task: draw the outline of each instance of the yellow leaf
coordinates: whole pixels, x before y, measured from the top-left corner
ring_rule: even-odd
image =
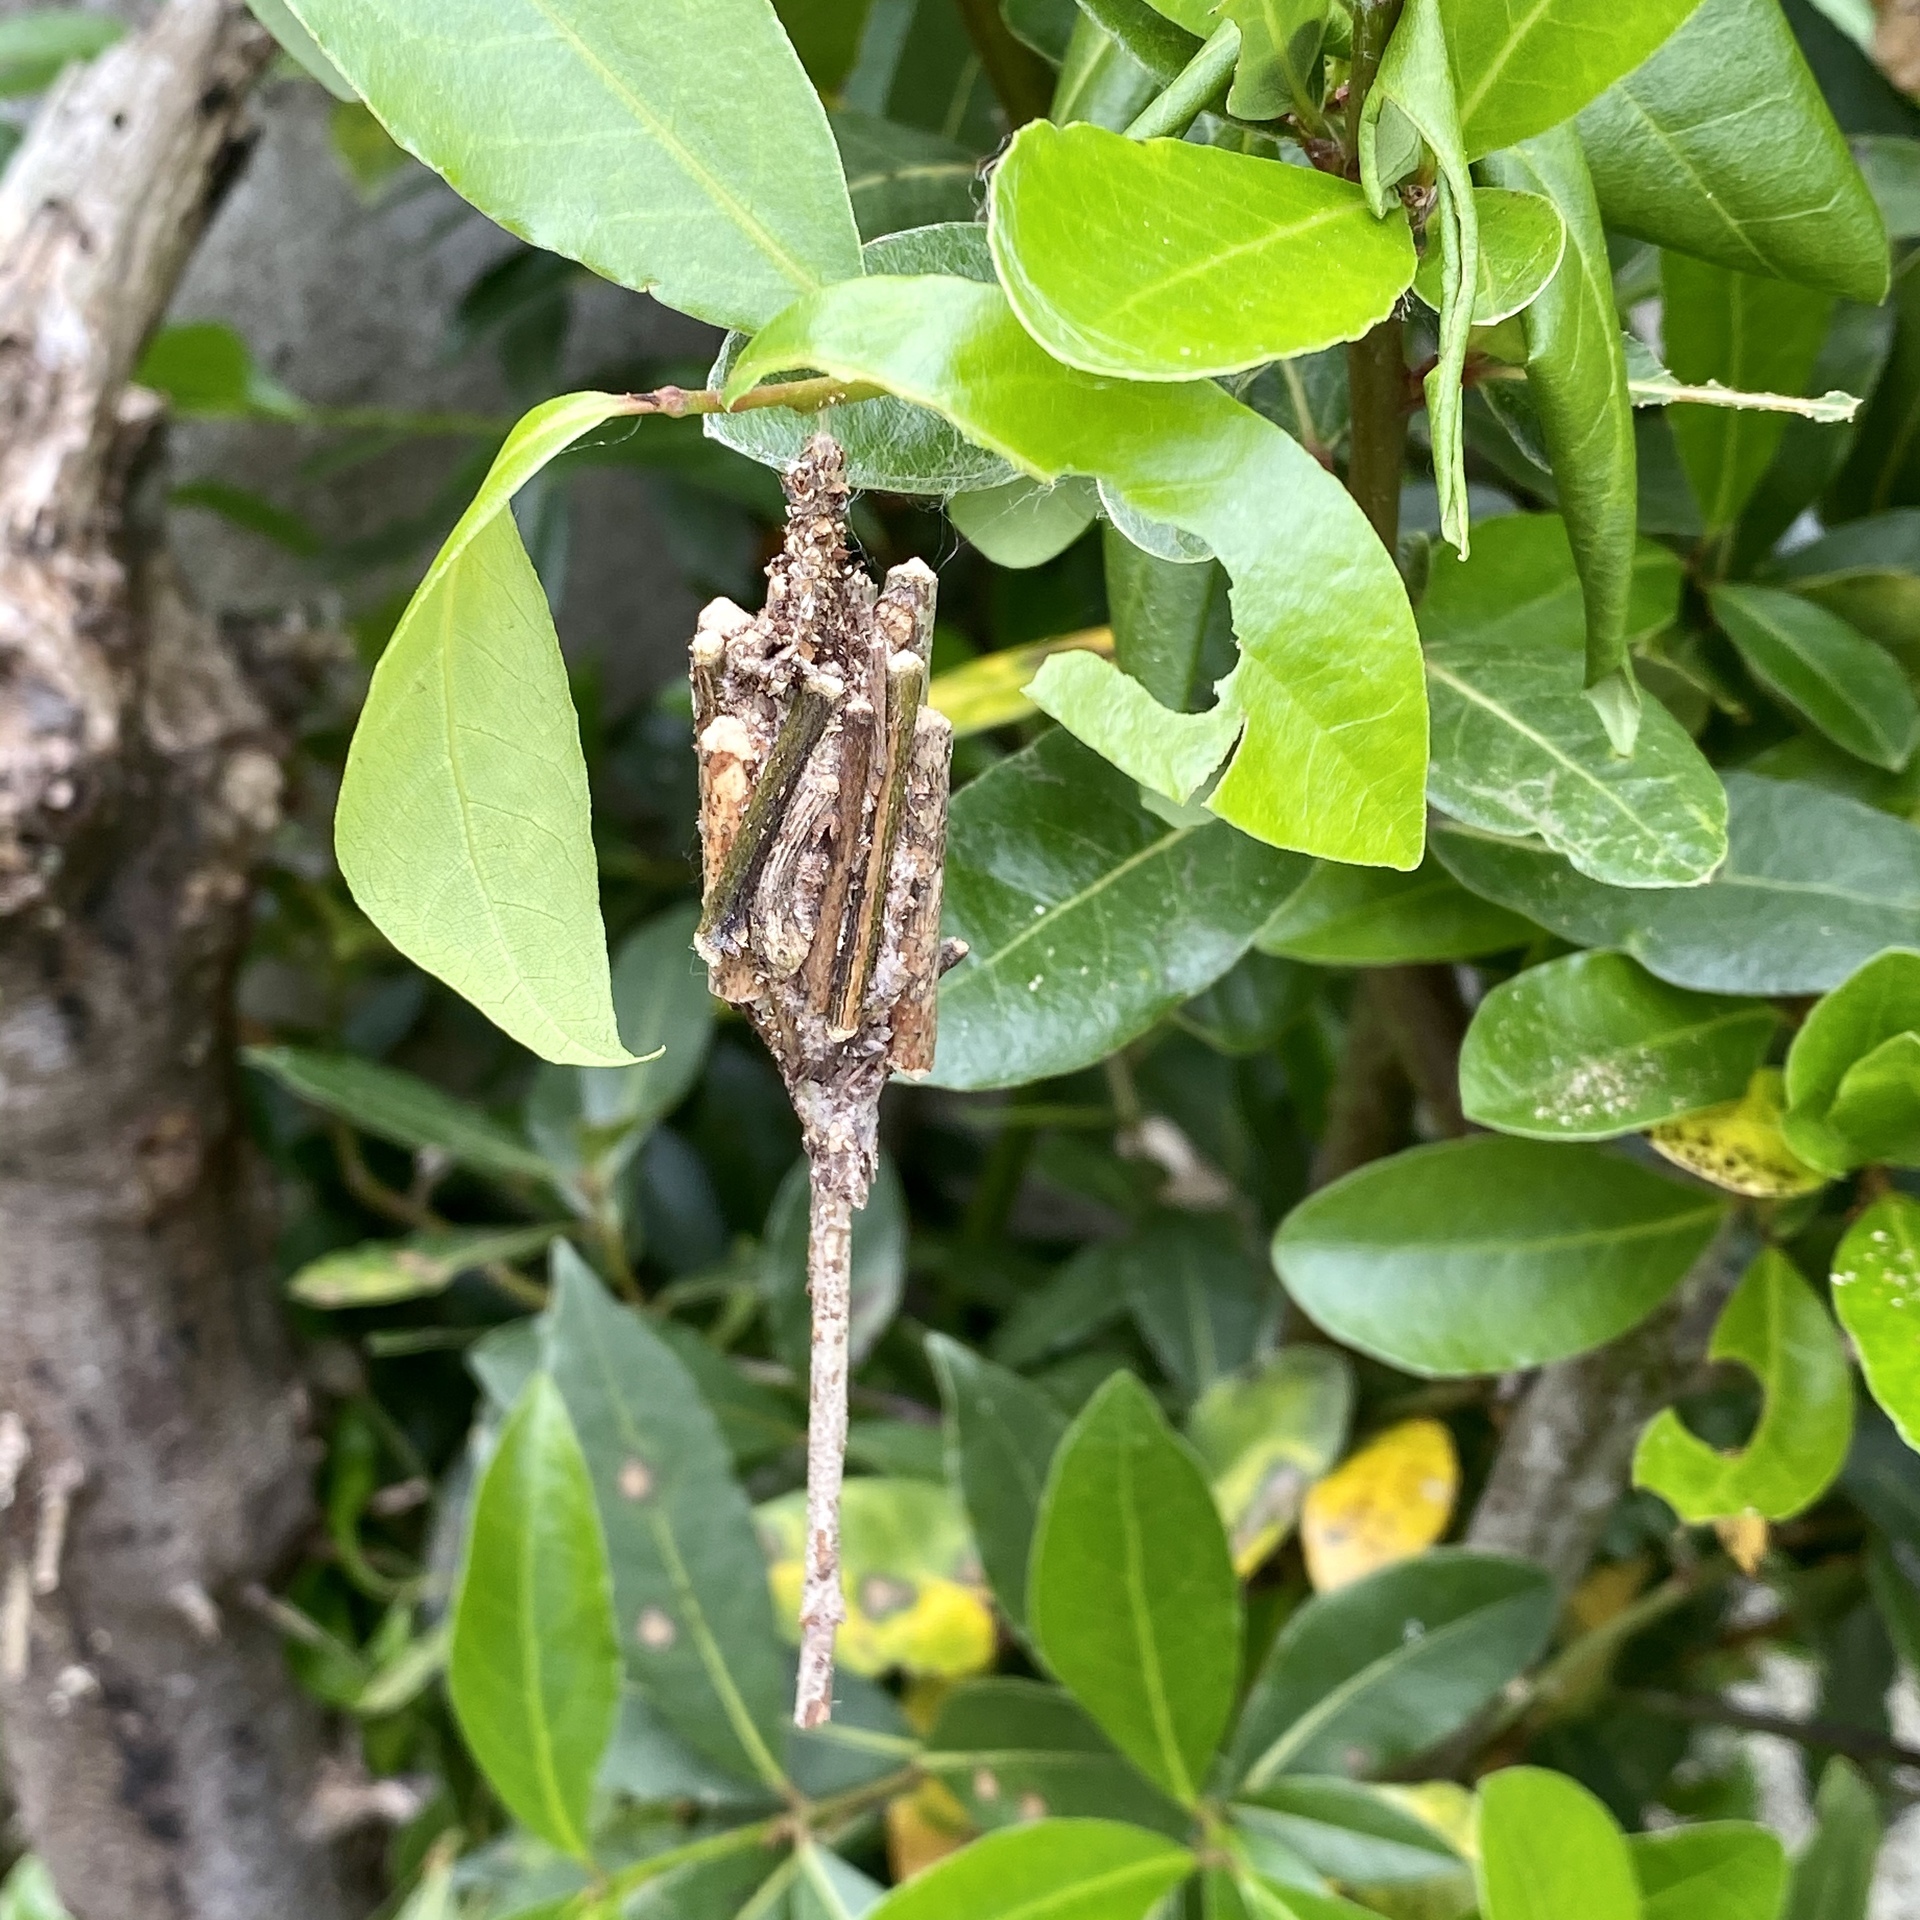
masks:
[[[929,1778],[915,1789],[888,1802],[885,1811],[889,1863],[895,1883],[904,1883],[963,1846],[976,1834],[961,1803],[940,1780]]]
[[[1768,1550],[1770,1533],[1768,1521],[1761,1515],[1749,1512],[1736,1516],[1720,1518],[1714,1522],[1715,1532],[1730,1557],[1749,1578],[1758,1573]]]
[[[1726,1190],[1753,1197],[1780,1197],[1808,1193],[1825,1184],[1825,1177],[1796,1156],[1782,1134],[1783,1077],[1777,1069],[1761,1068],[1740,1098],[1648,1129],[1646,1139],[1664,1157]]]
[[[1431,1418],[1402,1422],[1376,1438],[1308,1491],[1299,1525],[1309,1578],[1316,1591],[1325,1592],[1344,1586],[1384,1566],[1421,1552],[1444,1534],[1458,1489],[1460,1467],[1447,1427]]]
[[[1114,645],[1111,627],[1098,627],[1049,638],[982,656],[933,679],[928,694],[929,703],[950,721],[956,737],[964,737],[1030,717],[1038,711],[1023,691],[1045,658],[1061,651],[1084,650],[1111,657]]]

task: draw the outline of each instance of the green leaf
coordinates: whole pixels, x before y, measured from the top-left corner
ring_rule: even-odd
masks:
[[[1866,959],[1889,946],[1920,946],[1920,831],[1861,803],[1802,784],[1731,772],[1724,779],[1729,805],[1727,859],[1704,886],[1663,890],[1611,888],[1589,881],[1545,848],[1452,827],[1435,832],[1435,852],[1462,883],[1578,945],[1621,947],[1661,980],[1707,992],[1766,995],[1815,994],[1836,986]]]
[[[1479,1855],[1476,1876],[1485,1920],[1643,1920],[1640,1896],[1627,1840],[1602,1802],[1575,1780],[1537,1767],[1509,1767],[1482,1779],[1477,1796]]]
[[[515,491],[578,437],[627,407],[620,396],[584,392],[545,402],[517,425],[402,616],[376,668],[352,743],[337,805],[334,840],[341,871],[360,906],[400,951],[470,1000],[500,1027],[543,1058],[570,1065],[631,1065],[616,1026],[599,902],[586,773],[565,667],[545,597],[506,505]]]
[[[873,1912],[873,1920],[1143,1920],[1161,1898],[1193,1871],[1193,1855],[1161,1836],[1110,1820],[1045,1820],[987,1836],[950,1855],[890,1894]]]
[[[1660,1494],[1690,1524],[1754,1512],[1770,1520],[1789,1519],[1811,1505],[1839,1475],[1852,1435],[1852,1391],[1846,1355],[1832,1323],[1811,1288],[1785,1255],[1770,1247],[1751,1265],[1717,1322],[1707,1354],[1710,1361],[1739,1361],[1759,1380],[1766,1398],[1760,1420],[1744,1448],[1727,1454],[1691,1434],[1671,1407],[1659,1414],[1641,1436],[1633,1461],[1634,1484]]]
[[[1463,555],[1468,551],[1468,505],[1464,464],[1462,381],[1479,272],[1477,209],[1439,0],[1408,0],[1364,103],[1358,138],[1363,187],[1374,212],[1384,217],[1397,200],[1394,188],[1417,158],[1421,140],[1432,150],[1440,177],[1428,232],[1443,254],[1438,358],[1425,383],[1442,536]]]
[[[1321,1327],[1347,1345],[1425,1377],[1468,1375],[1541,1365],[1600,1345],[1637,1324],[1670,1295],[1708,1243],[1725,1212],[1723,1202],[1597,1150],[1483,1135],[1411,1150],[1362,1168],[1306,1200],[1283,1222],[1274,1239],[1274,1261],[1291,1295]]]
[[[1131,784],[1064,733],[1051,733],[961,790],[951,807],[945,891],[947,929],[969,941],[973,952],[942,981],[935,1084],[969,1088],[1017,1084],[1079,1069],[1122,1046],[1231,968],[1298,874],[1299,861],[1259,846],[1220,823],[1174,828],[1141,808]]]
[[[1470,1880],[1460,1854],[1439,1831],[1384,1790],[1333,1776],[1280,1775],[1233,1808],[1235,1827],[1285,1844],[1311,1867],[1345,1887],[1381,1893],[1439,1883],[1457,1887],[1471,1899]]]
[[[1879,214],[1776,0],[1705,0],[1661,48],[1581,113],[1579,123],[1606,226],[1744,273],[1767,275],[1876,305],[1888,289],[1888,247]]]
[[[1180,1008],[1175,1017],[1179,1025],[1217,1052],[1240,1060],[1270,1052],[1286,1031],[1305,1017],[1316,986],[1309,968],[1256,951],[1248,954],[1210,988]]]
[[[1237,23],[1242,35],[1233,84],[1226,103],[1229,115],[1248,120],[1272,119],[1298,111],[1303,125],[1312,125],[1321,111],[1322,51],[1328,23],[1329,0],[1221,0],[1216,17]]]
[[[992,1829],[1043,1817],[1104,1815],[1182,1837],[1189,1817],[1145,1781],[1066,1692],[1026,1679],[994,1677],[962,1684],[944,1698],[920,1758],[922,1765],[948,1785],[977,1824]]]
[[[1728,584],[1711,590],[1714,615],[1759,683],[1843,749],[1872,764],[1897,772],[1908,763],[1920,733],[1920,707],[1904,674],[1891,655],[1834,614],[1797,595],[1765,587]]]
[[[970,222],[974,217],[981,162],[977,156],[943,136],[842,107],[829,115],[862,241],[944,222]]]
[[[246,0],[250,10],[273,36],[283,51],[302,69],[342,103],[358,103],[358,96],[351,85],[321,50],[284,0]]]
[[[127,29],[117,18],[72,7],[27,9],[0,21],[0,99],[35,94],[49,87],[68,64],[92,59],[121,38]]]
[[[1403,208],[1376,219],[1360,186],[1326,173],[1180,140],[1135,141],[1090,125],[1059,127],[1037,120],[1020,129],[992,175],[988,228],[996,267],[1016,316],[1043,348],[1069,366],[1136,379],[1181,381],[1248,368],[1358,337],[1387,315],[1413,279],[1416,258]],[[1286,301],[1262,297],[1277,282],[1293,290]]]
[[[906,1277],[909,1224],[905,1197],[891,1160],[882,1156],[865,1204],[854,1213],[851,1240],[851,1312],[849,1334],[851,1358],[856,1365],[867,1356],[898,1312]],[[789,1169],[769,1209],[762,1240],[759,1278],[775,1352],[802,1379],[809,1366],[811,1321],[807,1289],[810,1187],[807,1163],[800,1159]]]
[[[1660,1831],[1631,1834],[1627,1840],[1642,1901],[1641,1920],[1777,1920],[1786,1887],[1786,1856],[1778,1837],[1763,1826],[1737,1821],[1715,1821]]]
[[[1535,404],[1582,588],[1585,610],[1585,685],[1605,691],[1596,697],[1614,745],[1621,754],[1633,751],[1638,699],[1629,665],[1628,642],[1636,560],[1638,483],[1631,398],[1605,236],[1581,137],[1565,125],[1502,156],[1488,168],[1499,185],[1541,193],[1555,205],[1567,228],[1567,243],[1555,276],[1522,317],[1527,342],[1526,387]]]
[[[1310,1600],[1287,1620],[1248,1696],[1227,1769],[1250,1792],[1286,1774],[1372,1773],[1423,1752],[1462,1726],[1545,1649],[1558,1610],[1551,1580],[1543,1569],[1515,1559],[1442,1547]]]
[[[1829,1760],[1821,1775],[1814,1808],[1818,1825],[1794,1863],[1783,1920],[1867,1920],[1874,1882],[1874,1868],[1883,1833],[1878,1803],[1870,1785],[1849,1761],[1837,1757]]]
[[[827,116],[768,0],[659,0],[642,13],[611,0],[498,0],[479,35],[462,0],[415,0],[399,15],[376,0],[289,0],[294,13],[399,143],[445,177],[464,198],[519,237],[715,325],[753,327],[813,288],[861,273],[858,238]],[[726,86],[713,86],[712,49],[726,49]]]
[[[1740,1096],[1764,1059],[1780,1018],[1768,1004],[1692,993],[1657,982],[1623,953],[1577,953],[1530,969],[1495,987],[1476,1009],[1460,1054],[1460,1098],[1468,1118],[1508,1133],[1541,1139],[1596,1140],[1631,1132]]]
[[[1564,252],[1567,228],[1554,204],[1540,195],[1490,187],[1475,187],[1480,253],[1472,313],[1474,326],[1491,326],[1529,306],[1554,276]],[[1439,312],[1444,300],[1444,250],[1434,246],[1422,256],[1413,287],[1427,305]]]
[[[1909,1166],[1920,1164],[1920,1034],[1904,1032],[1882,1043],[1848,1069],[1838,1089],[1828,1116],[1832,1127],[1845,1138],[1857,1159]]]
[[[245,340],[232,328],[217,322],[194,322],[163,327],[147,345],[133,375],[137,383],[164,395],[175,415],[192,418],[301,420],[310,412],[305,403],[260,370]]]
[[[1689,384],[1716,382],[1747,391],[1798,394],[1805,391],[1833,312],[1833,296],[1777,279],[1732,270],[1672,252],[1662,259],[1662,346],[1676,379]],[[1668,417],[1709,536],[1734,525],[1779,448],[1785,425],[1783,414],[1682,405]]]
[[[546,1376],[536,1373],[520,1396],[475,1495],[466,1554],[454,1600],[448,1684],[466,1744],[515,1819],[558,1850],[586,1860],[585,1826],[597,1768],[612,1733],[619,1702],[620,1677],[607,1558],[587,1467],[560,1395]]]
[[[1064,551],[1092,524],[1098,513],[1097,489],[1089,481],[1075,479],[1049,486],[1019,476],[994,488],[954,496],[946,507],[953,526],[995,565],[1020,570],[1042,565]]]
[[[1874,1155],[1852,1140],[1838,1124],[1834,1109],[1850,1074],[1887,1043],[1920,1030],[1920,952],[1896,949],[1877,954],[1830,991],[1810,1012],[1795,1035],[1786,1062],[1785,1087],[1789,1113],[1784,1127],[1796,1153],[1835,1178]]]
[[[1118,1270],[1132,1316],[1154,1356],[1185,1398],[1191,1399],[1250,1362],[1270,1342],[1281,1301],[1268,1270],[1248,1256],[1238,1230],[1229,1217],[1166,1212],[1155,1215],[1115,1251]]]
[[[1416,675],[1415,636],[1398,572],[1347,493],[1296,441],[1207,381],[1172,386],[1098,380],[1053,363],[1019,326],[998,291],[942,277],[854,282],[799,304],[758,336],[733,369],[730,392],[790,366],[822,367],[842,378],[871,378],[903,397],[940,410],[970,437],[1044,480],[1069,471],[1098,474],[1109,497],[1202,538],[1232,575],[1241,660],[1220,695],[1247,715],[1242,741],[1207,806],[1258,839],[1332,857],[1402,867],[1417,865],[1423,836],[1424,696]]]
[[[1239,1665],[1240,1596],[1213,1499],[1201,1470],[1138,1381],[1125,1372],[1112,1375],[1071,1427],[1054,1457],[1031,1554],[1028,1623],[1047,1663],[1131,1760],[1182,1804],[1194,1804],[1232,1709]]]
[[[945,1415],[948,1478],[965,1505],[985,1573],[1005,1616],[1018,1631],[1025,1627],[1029,1550],[1052,1458],[1068,1423],[1056,1403],[1035,1386],[940,1333],[928,1337],[927,1352],[938,1378]]]
[[[1462,960],[1530,943],[1537,931],[1526,921],[1467,892],[1430,857],[1412,874],[1319,862],[1255,936],[1258,950],[1318,965],[1367,966]]]
[[[1549,516],[1507,516],[1483,527],[1479,550],[1466,562],[1439,557],[1421,610],[1435,735],[1428,790],[1435,804],[1463,823],[1506,835],[1534,834],[1592,878],[1631,889],[1686,886],[1705,879],[1726,855],[1726,802],[1719,778],[1681,726],[1657,702],[1647,710],[1632,758],[1616,755],[1601,716],[1581,688],[1579,592],[1563,525]],[[1664,625],[1677,598],[1678,574],[1670,555],[1650,548],[1629,574],[1628,619],[1641,632]]]
[[[1920,1203],[1903,1194],[1889,1192],[1876,1200],[1850,1225],[1835,1254],[1831,1279],[1835,1309],[1858,1355],[1869,1388],[1910,1446],[1920,1452],[1920,1340],[1915,1331],[1915,1302],[1920,1300]]]
[[[1069,111],[1062,111],[1062,100],[1056,100],[1055,120],[1091,121],[1119,129],[1130,123],[1154,92],[1174,80],[1197,53],[1214,23],[1207,21],[1191,32],[1146,0],[1080,0],[1090,25],[1096,23],[1139,76],[1140,86],[1123,90],[1109,73],[1105,83],[1113,88],[1112,113],[1097,113],[1087,110],[1097,102],[1084,86],[1068,86],[1076,77],[1071,54],[1063,71],[1060,92]],[[1097,64],[1107,67],[1117,64],[1110,54]]]
[[[552,1182],[555,1171],[544,1159],[488,1117],[411,1074],[359,1057],[284,1047],[252,1047],[245,1050],[245,1060],[296,1095],[378,1137],[414,1151],[435,1150],[470,1168],[495,1175]]]
[[[824,94],[836,94],[844,88],[856,63],[873,10],[873,0],[773,0],[780,22],[814,85]]]
[[[21,1857],[0,1885],[0,1920],[71,1920],[61,1902],[46,1867],[36,1856],[29,1854]]]
[[[1228,627],[1225,574],[1215,563],[1192,565],[1168,561],[1147,553],[1110,523],[1102,529],[1103,566],[1116,665],[1131,679],[1143,686],[1160,706],[1180,713],[1190,708],[1199,689],[1202,659],[1218,623]]]
[[[460,1274],[497,1261],[511,1261],[541,1251],[566,1225],[557,1222],[528,1227],[416,1233],[400,1239],[369,1242],[324,1256],[301,1267],[288,1282],[288,1293],[305,1305],[323,1310],[358,1309],[425,1297],[441,1292]]]
[[[747,1503],[735,1480],[717,1424],[679,1361],[643,1317],[614,1303],[584,1263],[568,1247],[556,1252],[554,1299],[547,1332],[548,1364],[579,1435],[611,1558],[614,1607],[627,1674],[662,1722],[694,1751],[742,1780],[778,1788],[788,1682],[777,1644],[763,1563]]]
[[[1458,91],[1465,149],[1475,159],[1538,135],[1566,120],[1648,57],[1692,11],[1699,0],[1552,0],[1524,7],[1494,6],[1475,0],[1443,0],[1442,17]]]

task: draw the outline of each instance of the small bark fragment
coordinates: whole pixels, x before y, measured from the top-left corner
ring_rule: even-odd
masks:
[[[785,544],[768,569],[767,607],[755,618],[720,600],[702,613],[691,651],[700,780],[705,903],[696,941],[717,995],[743,1008],[774,1056],[800,1119],[812,1179],[809,1288],[813,1308],[806,1566],[796,1723],[809,1728],[831,1717],[834,1636],[842,1618],[838,1515],[847,1421],[851,1220],[875,1173],[879,1097],[890,1073],[931,1066],[951,728],[922,704],[938,582],[921,561],[894,568],[879,591],[846,548],[848,488],[840,448],[824,434],[811,441],[785,480],[789,514]]]

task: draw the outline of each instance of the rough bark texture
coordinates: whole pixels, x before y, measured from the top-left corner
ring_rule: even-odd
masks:
[[[1564,1593],[1584,1575],[1612,1510],[1628,1485],[1633,1452],[1646,1423],[1674,1398],[1705,1354],[1714,1323],[1756,1246],[1751,1229],[1737,1214],[1712,1241],[1672,1300],[1638,1328],[1598,1351],[1540,1370],[1513,1412],[1467,1535],[1468,1545],[1533,1560],[1547,1567]]]
[[[300,1826],[322,1752],[319,1716],[289,1686],[276,1640],[237,1599],[281,1563],[307,1521],[303,1405],[267,1286],[258,1196],[236,1121],[227,999],[246,926],[249,863],[278,818],[280,777],[273,723],[235,648],[185,602],[154,529],[129,507],[154,439],[155,406],[125,383],[213,202],[247,150],[244,98],[272,47],[236,0],[172,0],[147,32],[62,82],[0,185],[0,1247],[0,1413],[24,1449],[0,1501],[0,1729],[23,1824],[77,1920],[254,1920],[271,1913],[325,1920],[354,1910],[329,1853]]]

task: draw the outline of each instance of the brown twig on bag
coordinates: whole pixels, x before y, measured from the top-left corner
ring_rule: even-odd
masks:
[[[691,648],[705,901],[696,941],[717,995],[743,1008],[775,1057],[800,1120],[812,1179],[808,1279],[812,1310],[807,1542],[796,1724],[811,1728],[831,1717],[834,1636],[841,1621],[839,1503],[847,1425],[852,1213],[863,1204],[875,1169],[879,1096],[891,1071],[924,1071],[932,1061],[951,727],[923,702],[938,582],[918,559],[892,569],[879,590],[846,549],[848,488],[841,449],[825,435],[814,437],[785,479],[789,515],[783,549],[769,566],[767,605],[757,617],[722,599],[703,610]]]

